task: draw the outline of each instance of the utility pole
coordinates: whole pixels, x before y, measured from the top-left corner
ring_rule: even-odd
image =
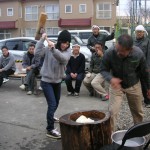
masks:
[[[146,0],[145,1],[145,26],[146,26],[147,14],[147,9],[146,11],[147,7],[146,8],[147,3]]]
[[[131,0],[132,4],[131,2],[131,18],[130,16],[131,20],[131,36],[133,36],[134,29],[135,23],[135,5],[134,1],[136,0]]]
[[[141,24],[142,24],[141,18],[142,20],[141,15],[141,0],[139,0],[139,18],[138,23]]]
[[[135,17],[135,22],[137,26],[138,20],[138,11],[137,4],[137,0],[136,1],[136,5],[135,12],[136,10]]]

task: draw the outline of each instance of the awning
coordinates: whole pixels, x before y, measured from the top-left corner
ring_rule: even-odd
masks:
[[[59,27],[78,27],[91,26],[91,18],[83,18],[81,19],[59,19],[59,23],[58,21],[59,24]]]
[[[17,22],[14,21],[2,21],[4,22],[0,22],[0,29],[15,29],[16,27],[15,23]]]

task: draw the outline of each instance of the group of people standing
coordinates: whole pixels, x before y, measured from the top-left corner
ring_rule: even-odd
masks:
[[[29,48],[28,52],[24,58],[28,62],[30,62],[29,67],[26,67],[28,76],[35,71],[36,66],[39,66],[39,58],[44,58],[42,64],[40,68],[41,80],[41,86],[43,90],[48,106],[47,113],[47,136],[54,138],[61,138],[61,134],[56,130],[54,128],[54,114],[58,107],[61,94],[61,86],[62,78],[64,78],[64,74],[66,74],[65,79],[66,87],[67,85],[68,96],[74,96],[79,97],[81,84],[83,83],[86,87],[89,92],[89,96],[93,96],[95,91],[96,92],[101,95],[101,100],[109,100],[109,109],[111,113],[111,121],[112,131],[115,131],[117,117],[123,100],[124,95],[126,95],[133,119],[133,121],[135,124],[143,121],[143,113],[142,100],[144,96],[144,102],[146,107],[150,107],[150,75],[149,71],[150,61],[150,40],[144,35],[148,33],[142,25],[138,25],[135,29],[135,33],[136,37],[135,40],[130,36],[126,34],[121,35],[117,40],[116,44],[107,50],[105,48],[105,42],[114,38],[114,30],[110,36],[101,35],[99,26],[94,25],[92,28],[93,34],[89,37],[87,46],[92,53],[90,68],[85,75],[85,57],[80,51],[80,45],[72,45],[72,53],[70,47],[71,37],[70,33],[66,30],[64,30],[59,34],[58,39],[56,44],[48,40],[45,32],[37,43],[35,49],[34,56],[34,60],[32,53],[32,44]],[[3,54],[0,59],[0,77],[4,78],[4,73],[1,73],[8,69],[7,64],[3,63],[3,59],[10,54],[5,55]],[[29,91],[33,90],[32,78],[26,81],[26,85],[28,85]],[[109,94],[103,86],[104,81],[107,81],[109,84]],[[48,45],[46,48],[43,43],[47,39]],[[72,80],[75,80],[75,87],[73,88],[72,84]],[[5,46],[2,51],[8,50]],[[14,71],[16,69],[11,69]]]
[[[101,41],[95,40],[100,36],[100,32],[98,35],[94,36],[94,29],[100,30],[98,26],[93,26],[93,34],[88,41],[89,44],[92,36],[94,41],[93,45],[90,46],[92,53],[91,63],[89,71],[84,78],[84,73],[85,59],[83,55],[79,52],[80,46],[78,45],[73,45],[73,49],[72,54],[69,47],[70,40],[65,40],[66,36],[60,40],[59,37],[55,47],[53,42],[49,42],[49,46],[47,49],[41,47],[44,40],[42,39],[46,39],[46,35],[44,33],[43,37],[37,45],[35,54],[42,52],[41,49],[43,49],[46,58],[49,58],[53,56],[54,60],[58,62],[56,64],[58,73],[56,75],[54,67],[49,65],[55,64],[50,61],[53,59],[48,59],[42,67],[42,87],[48,104],[47,123],[48,123],[47,130],[47,136],[54,138],[60,138],[61,136],[59,132],[54,130],[54,113],[57,109],[60,97],[60,92],[58,93],[56,92],[60,91],[60,87],[56,89],[54,85],[60,85],[62,76],[59,76],[59,72],[63,75],[66,69],[66,75],[65,80],[67,87],[68,95],[79,96],[82,81],[89,91],[90,95],[93,96],[93,89],[100,94],[104,100],[109,100],[109,109],[111,113],[111,123],[112,131],[115,131],[117,117],[123,100],[124,95],[126,95],[133,119],[134,124],[138,123],[143,121],[143,112],[142,101],[143,97],[141,85],[144,84],[146,94],[144,98],[149,102],[150,94],[150,76],[148,66],[146,59],[148,59],[142,51],[149,51],[149,49],[143,49],[149,47],[149,39],[144,36],[144,34],[146,31],[144,27],[140,25],[137,27],[135,32],[136,36],[135,42],[132,37],[126,34],[122,35],[117,39],[117,43],[106,51],[104,44],[106,39]],[[102,86],[102,84],[105,80],[109,82],[109,95]],[[141,49],[135,45],[141,40],[147,41],[141,46]],[[43,66],[53,68],[48,76],[48,71]],[[72,84],[72,80],[76,81],[74,89]],[[58,43],[61,43],[59,47],[57,47]],[[62,36],[63,32],[58,36]],[[65,35],[69,35],[69,33],[65,33]],[[54,72],[55,76],[51,76],[54,74],[51,72]],[[60,79],[60,80],[57,80],[57,76]],[[143,36],[139,35],[143,34]],[[145,52],[146,54],[149,52]],[[50,55],[49,57],[46,55]]]

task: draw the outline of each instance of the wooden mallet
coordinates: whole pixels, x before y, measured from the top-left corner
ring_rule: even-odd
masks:
[[[43,12],[42,11],[39,17],[36,31],[35,40],[39,40],[44,32],[45,32],[45,28],[44,30],[47,18],[47,14]]]

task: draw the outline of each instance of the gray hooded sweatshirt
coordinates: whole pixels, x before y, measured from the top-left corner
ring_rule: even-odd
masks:
[[[44,47],[44,39],[39,39],[41,40],[37,42],[35,50],[35,56],[39,56],[44,57],[44,60],[40,73],[42,77],[41,80],[45,82],[52,83],[57,83],[61,82],[63,77],[64,77],[64,73],[66,68],[66,66],[70,58],[71,54],[71,49],[69,48],[65,51],[61,51],[57,49],[51,49],[48,47]]]
[[[6,57],[5,58],[2,54],[0,57],[0,67],[3,68],[3,71],[7,71],[7,70],[11,69],[15,71],[16,70],[15,59],[12,53],[9,52],[9,55]]]

